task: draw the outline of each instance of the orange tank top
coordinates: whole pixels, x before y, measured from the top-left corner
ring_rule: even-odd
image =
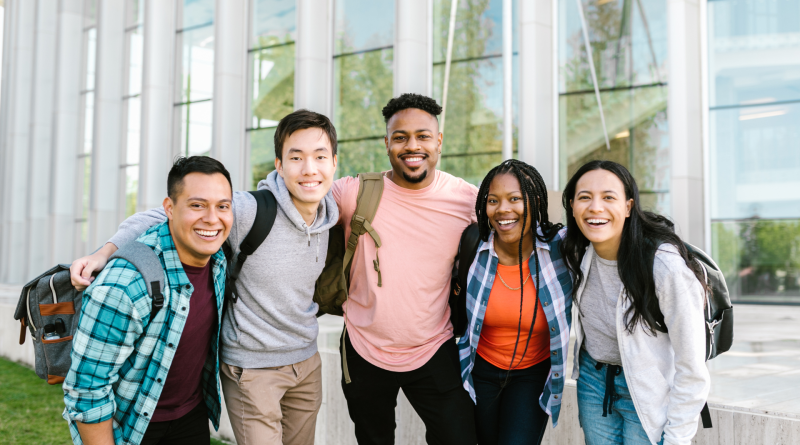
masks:
[[[486,309],[477,352],[481,357],[498,368],[509,369],[514,351],[519,326],[519,343],[513,363],[513,369],[526,369],[548,358],[550,354],[550,340],[546,316],[537,295],[535,286],[536,276],[530,276],[524,286],[524,295],[522,309],[522,321],[520,326],[520,290],[511,290],[503,284],[503,280],[511,288],[520,288],[519,266],[504,266],[499,263]],[[534,328],[523,359],[523,352],[532,320],[535,304],[538,308]],[[526,260],[523,265],[523,279],[529,276],[529,266]]]

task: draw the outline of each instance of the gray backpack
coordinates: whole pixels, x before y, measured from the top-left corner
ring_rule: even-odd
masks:
[[[77,330],[84,293],[75,289],[71,283],[69,265],[59,264],[28,283],[23,288],[14,316],[21,324],[19,344],[24,344],[26,337],[26,327],[30,330],[35,350],[35,370],[38,376],[51,384],[62,384],[70,368],[73,335]],[[163,306],[164,270],[156,253],[148,246],[139,242],[132,242],[120,249],[109,258],[109,262],[115,258],[125,259],[139,271],[147,284],[147,289],[153,303],[149,322]]]

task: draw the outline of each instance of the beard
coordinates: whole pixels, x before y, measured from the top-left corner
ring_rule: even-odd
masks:
[[[407,173],[403,171],[403,176],[406,181],[413,184],[416,184],[421,182],[424,181],[427,176],[428,172],[426,168],[422,173],[415,177],[411,176]]]

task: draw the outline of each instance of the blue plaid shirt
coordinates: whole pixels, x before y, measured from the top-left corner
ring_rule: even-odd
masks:
[[[569,344],[572,302],[572,278],[562,259],[558,245],[566,234],[566,228],[562,228],[548,244],[537,239],[535,253],[538,254],[540,270],[540,288],[537,292],[550,329],[551,370],[539,401],[542,409],[552,417],[553,427],[557,425],[565,379],[564,373]],[[487,242],[481,242],[468,274],[466,295],[468,326],[458,342],[459,355],[463,385],[475,402],[476,398],[471,374],[474,364],[487,304],[493,285],[499,260],[493,246],[493,231]],[[536,270],[535,260],[532,253],[528,263],[531,270]]]
[[[127,261],[115,258],[106,266],[84,295],[78,329],[74,335],[71,366],[63,385],[66,408],[62,416],[68,421],[74,444],[83,444],[75,422],[96,423],[112,419],[115,444],[140,444],[159,399],[188,315],[182,308],[189,308],[193,287],[183,269],[167,221],[150,229],[136,240],[153,248],[159,257],[166,272],[163,307],[150,321],[151,301],[141,274]],[[218,429],[221,410],[219,383],[218,345],[220,320],[218,309],[217,326],[202,373],[203,396],[211,420]],[[217,309],[223,306],[226,261],[221,250],[211,257]]]

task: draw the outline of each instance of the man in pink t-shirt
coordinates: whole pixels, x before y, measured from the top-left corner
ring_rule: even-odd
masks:
[[[346,329],[344,342],[350,382],[341,381],[350,416],[354,423],[359,444],[394,444],[396,398],[400,388],[425,424],[427,442],[441,444],[475,444],[474,405],[461,384],[459,360],[449,317],[448,297],[451,273],[462,231],[476,220],[474,210],[477,188],[461,179],[436,169],[443,145],[437,117],[442,109],[433,99],[415,94],[406,94],[391,100],[383,110],[387,128],[385,143],[392,170],[385,173],[383,195],[372,225],[381,237],[382,245],[378,250],[370,237],[360,239],[351,267],[349,298],[344,306]],[[339,222],[346,226],[345,240],[350,234],[349,222],[355,210],[359,180],[348,176],[333,183],[333,194],[341,212]],[[380,280],[376,265],[379,258]]]

